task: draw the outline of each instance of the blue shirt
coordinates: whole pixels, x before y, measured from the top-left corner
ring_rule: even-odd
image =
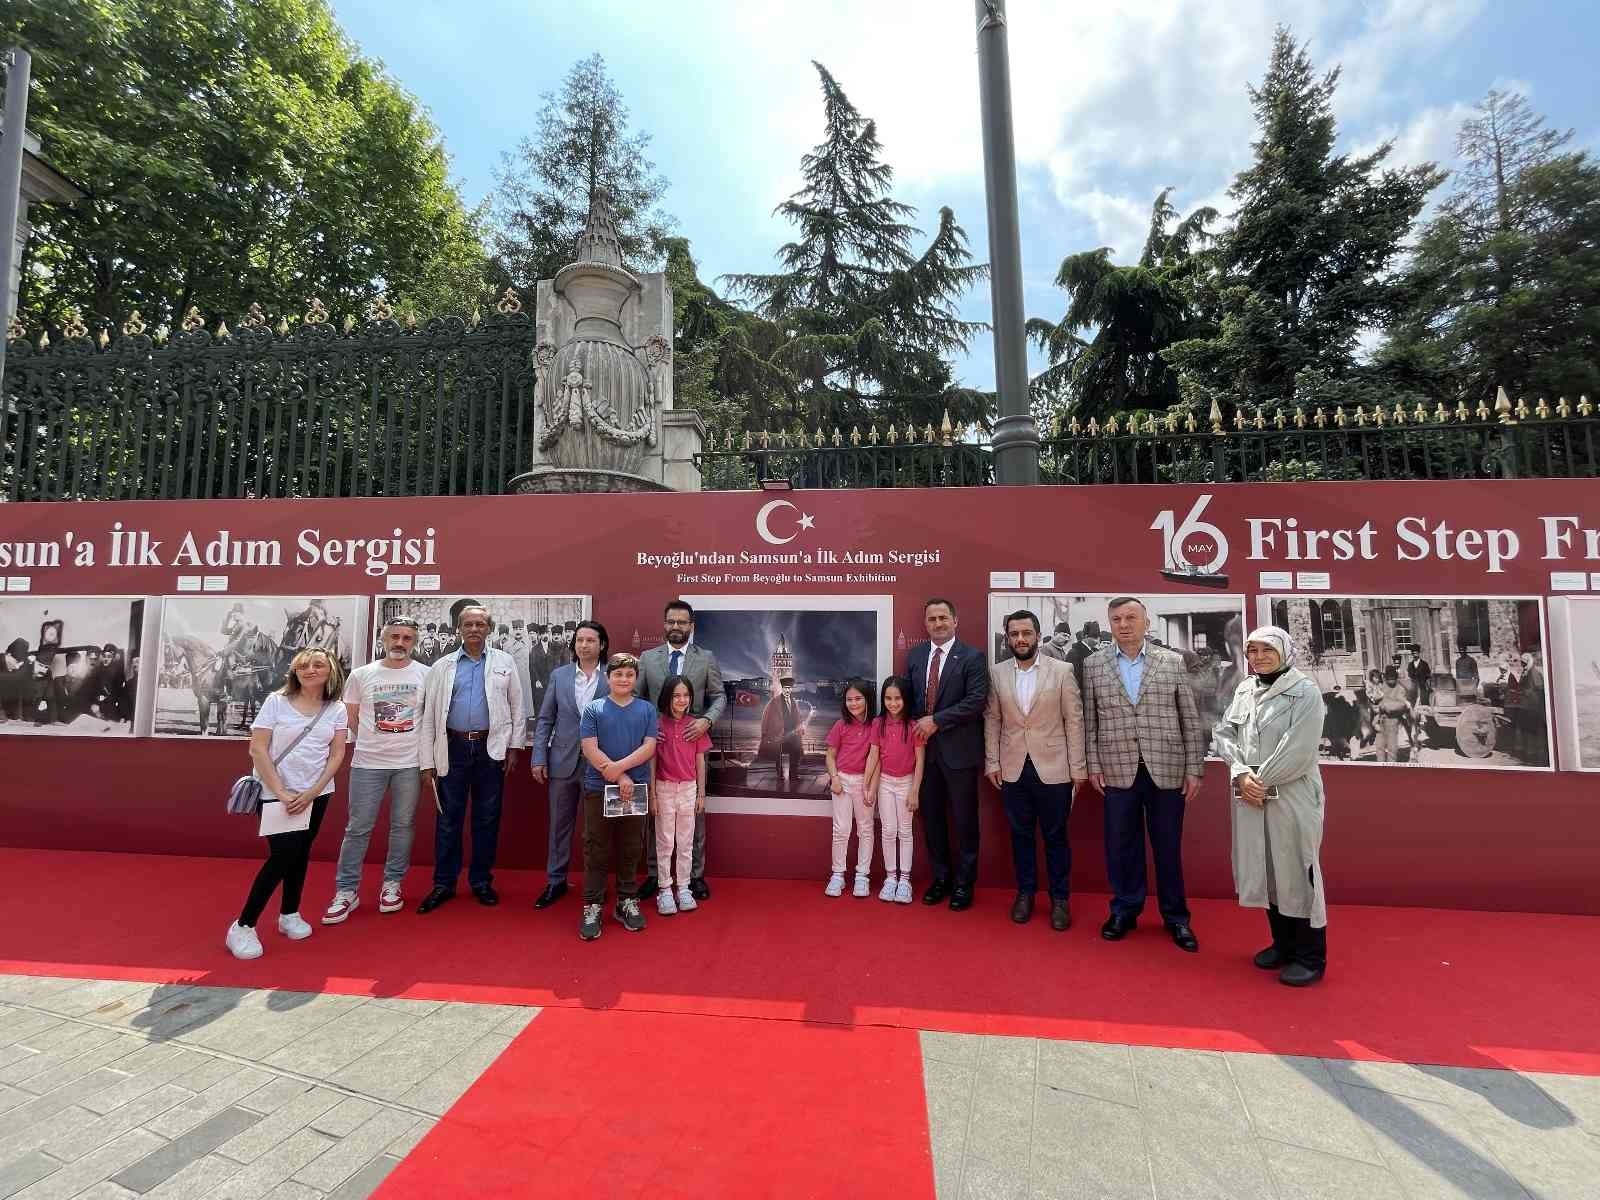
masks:
[[[1130,658],[1118,647],[1115,657],[1116,665],[1130,704],[1137,701],[1147,662],[1147,655],[1142,647],[1137,657]]]
[[[485,668],[487,650],[475,661],[463,651],[457,657],[451,697],[446,723],[448,729],[466,732],[490,729],[490,718],[485,683]]]
[[[608,695],[590,702],[584,709],[580,721],[579,732],[580,740],[595,737],[604,756],[613,761],[624,759],[638,750],[645,740],[656,736],[659,715],[655,706],[637,697],[628,705],[619,705]],[[583,780],[584,791],[591,792],[603,791],[607,781],[586,759]],[[649,760],[628,770],[628,775],[637,783],[649,783]]]

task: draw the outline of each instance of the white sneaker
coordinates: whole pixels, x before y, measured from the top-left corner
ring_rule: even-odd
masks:
[[[235,922],[228,929],[225,942],[226,947],[236,959],[252,959],[262,957],[263,948],[254,927],[244,927]]]
[[[870,886],[869,877],[863,873],[857,873],[855,876],[852,894],[854,898],[867,898],[870,894]]]
[[[830,877],[825,890],[825,895],[832,897],[837,897],[843,894],[845,883],[843,874],[835,872]]]
[[[904,904],[912,904],[913,896],[909,876],[903,876],[899,879],[896,889],[894,898],[897,903]]]
[[[352,890],[339,890],[335,895],[321,919],[322,923],[330,925],[340,923],[347,919],[359,905],[358,894]]]
[[[699,904],[688,887],[680,887],[676,894],[677,911],[684,912],[696,910]]]
[[[886,879],[878,894],[878,898],[882,901],[889,902],[895,902],[898,884],[895,875],[890,875]]]
[[[402,910],[405,903],[402,895],[401,884],[397,881],[386,881],[381,887],[377,910],[381,913],[389,913]]]
[[[659,889],[657,896],[657,907],[659,915],[675,915],[678,911],[678,906],[675,901],[674,895],[670,887]]]
[[[293,940],[302,940],[312,935],[312,927],[297,913],[283,914],[278,917],[277,924],[279,933]]]

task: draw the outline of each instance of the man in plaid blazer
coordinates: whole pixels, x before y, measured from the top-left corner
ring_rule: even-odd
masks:
[[[1141,600],[1123,595],[1107,606],[1115,644],[1084,659],[1082,687],[1087,762],[1091,783],[1104,792],[1107,869],[1112,893],[1109,918],[1100,930],[1105,940],[1120,940],[1135,927],[1147,896],[1145,833],[1147,827],[1155,863],[1160,913],[1176,945],[1190,953],[1199,950],[1186,901],[1181,860],[1182,825],[1186,803],[1200,791],[1207,741],[1181,655],[1146,642],[1150,619]]]

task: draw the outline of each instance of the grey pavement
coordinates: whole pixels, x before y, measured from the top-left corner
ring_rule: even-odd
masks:
[[[358,1200],[369,1195],[539,1011],[535,1008],[0,974],[0,1200],[176,1200],[189,1197]]]
[[[1600,1078],[1255,1054],[1229,1053],[925,1032],[921,1042],[937,1194],[941,1200],[1023,1198],[1091,1200],[1445,1200],[1593,1200],[1600,1195]]]

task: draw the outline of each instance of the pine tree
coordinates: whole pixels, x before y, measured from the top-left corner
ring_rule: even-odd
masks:
[[[971,263],[965,234],[948,208],[942,208],[935,236],[919,256],[913,251],[915,210],[891,197],[892,168],[883,160],[875,123],[858,112],[827,68],[816,63],[824,100],[825,139],[801,159],[803,186],[776,209],[798,228],[796,238],[778,250],[779,273],[731,275],[732,292],[753,302],[756,312],[784,333],[769,363],[793,377],[806,412],[794,415],[812,427],[854,424],[873,419],[938,423],[947,407],[954,421],[982,420],[987,402],[977,394],[953,388],[948,357],[962,351],[982,325],[960,319],[954,304],[972,283],[986,275],[987,267]]]
[[[1304,47],[1280,26],[1265,79],[1249,91],[1259,130],[1253,164],[1237,176],[1228,194],[1239,203],[1231,227],[1220,240],[1219,274],[1210,284],[1221,320],[1217,336],[1181,342],[1166,351],[1167,360],[1179,368],[1194,397],[1215,396],[1249,406],[1287,404],[1295,399],[1300,375],[1334,385],[1367,383],[1357,365],[1357,342],[1363,331],[1381,324],[1396,302],[1388,272],[1427,195],[1444,177],[1432,164],[1399,169],[1382,167],[1392,148],[1388,142],[1363,157],[1334,154],[1338,133],[1332,103],[1340,73],[1338,67],[1317,78]]]
[[[625,264],[639,270],[661,262],[661,242],[676,222],[657,206],[668,185],[646,156],[652,136],[646,132],[628,133],[629,113],[598,52],[572,66],[559,93],[545,93],[535,136],[523,139],[514,153],[502,154],[493,206],[498,228],[492,243],[497,274],[529,296],[538,280],[551,277],[573,260],[594,193],[603,192],[615,211]]]

